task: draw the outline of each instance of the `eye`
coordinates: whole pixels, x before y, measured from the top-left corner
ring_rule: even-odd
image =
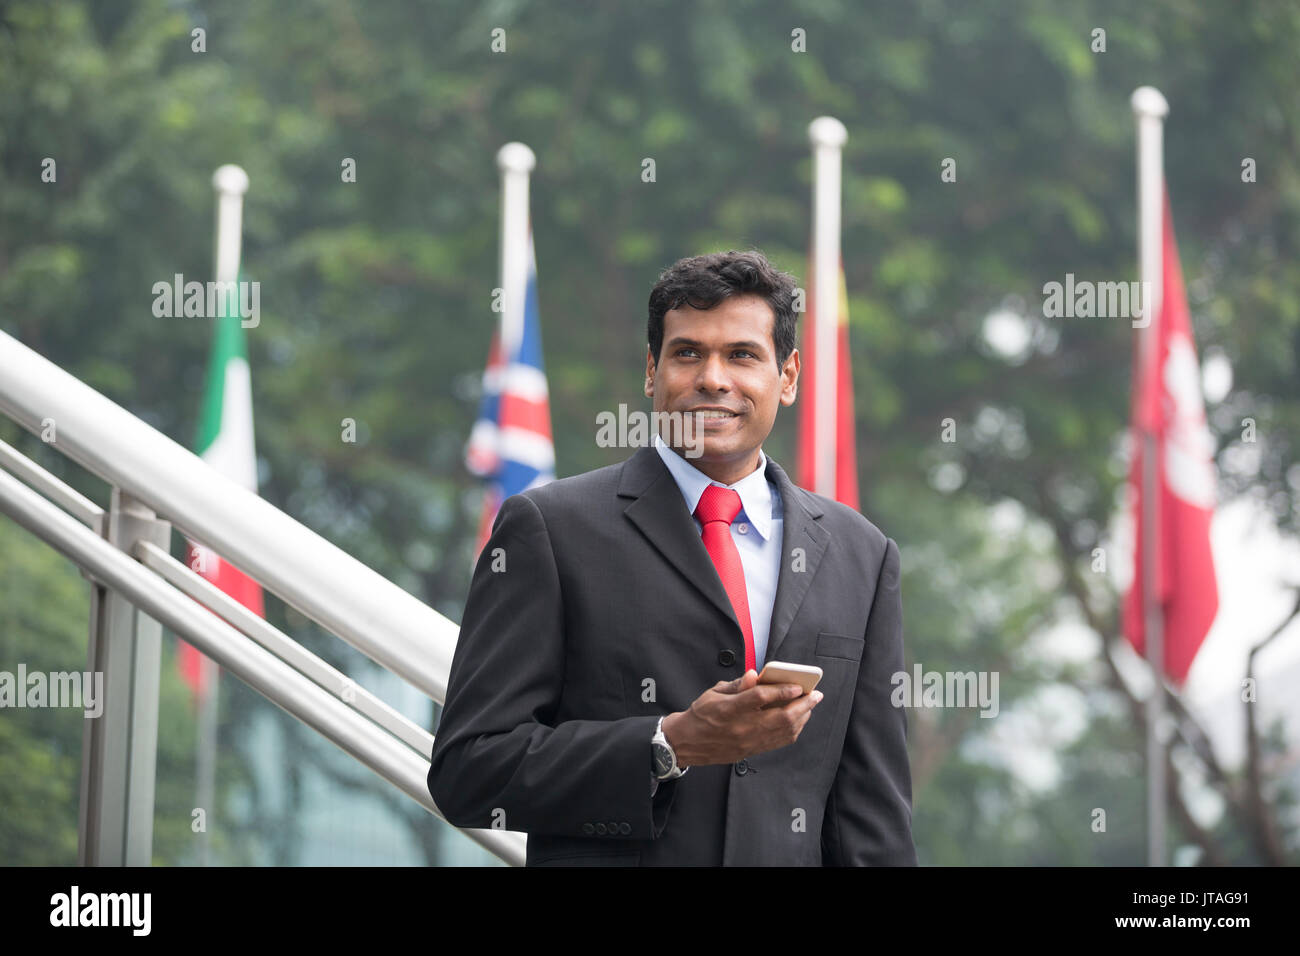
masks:
[[[739,354],[748,355],[751,357],[756,357],[753,353],[746,350],[737,350],[734,354]]]

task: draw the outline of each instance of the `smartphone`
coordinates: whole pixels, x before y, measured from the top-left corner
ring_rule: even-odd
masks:
[[[823,670],[819,666],[776,661],[768,661],[757,678],[759,684],[782,684],[789,683],[798,684],[806,695],[814,689],[823,675]]]

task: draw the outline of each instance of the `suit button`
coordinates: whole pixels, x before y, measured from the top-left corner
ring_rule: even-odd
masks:
[[[599,822],[594,825],[597,835],[605,835],[607,831],[607,827],[605,823]]]
[[[720,666],[729,667],[735,663],[736,657],[733,651],[727,649],[720,652],[717,659]]]
[[[624,835],[630,834],[631,830],[631,825],[627,822],[621,822],[619,825],[619,832]]]
[[[591,822],[587,822],[583,824],[583,830],[584,834],[590,835],[595,832],[595,828]]]
[[[735,768],[736,774],[742,776],[748,773],[749,768],[746,760],[742,759],[736,763]]]

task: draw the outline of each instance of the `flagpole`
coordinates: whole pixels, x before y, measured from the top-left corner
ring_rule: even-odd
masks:
[[[499,254],[499,274],[501,294],[501,312],[497,333],[498,354],[504,358],[518,354],[518,348],[523,332],[531,226],[529,210],[530,175],[536,163],[535,154],[526,144],[511,142],[501,146],[496,155],[501,185]],[[488,532],[481,528],[478,536],[482,538],[471,556],[470,569],[472,575],[480,557],[482,545],[486,543]],[[489,496],[495,492],[490,478],[484,485],[484,522],[488,521],[486,512]],[[510,374],[508,360],[503,362],[497,373],[503,377],[497,384],[502,392],[506,385],[504,378]],[[497,455],[501,453],[500,434],[493,439]]]
[[[1148,848],[1148,866],[1166,866],[1165,825],[1167,792],[1162,731],[1164,706],[1163,623],[1156,585],[1158,537],[1158,505],[1157,440],[1149,421],[1142,432],[1142,593],[1146,658],[1152,675],[1152,690],[1146,702],[1146,725]],[[1163,185],[1163,122],[1169,108],[1163,95],[1153,87],[1141,87],[1133,92],[1131,102],[1137,126],[1139,263],[1144,315],[1139,326],[1139,368],[1143,375],[1155,374],[1157,331],[1163,291],[1162,233],[1164,192]]]
[[[528,266],[529,204],[530,173],[535,166],[535,153],[523,143],[511,142],[501,147],[497,154],[497,163],[501,176],[501,210],[500,271],[503,313],[501,344],[502,356],[518,355],[519,340],[522,336]]]
[[[215,786],[217,743],[218,666],[203,654],[199,659],[199,707],[197,736],[196,807],[203,810],[205,827],[198,834],[198,865],[208,866],[210,847],[209,832],[215,822]],[[248,176],[240,166],[224,165],[215,170],[213,182],[217,206],[215,248],[215,279],[219,282],[237,282],[241,247],[243,197],[249,186]],[[226,317],[218,316],[215,321],[227,321]]]
[[[838,414],[837,391],[839,366],[838,345],[839,266],[841,233],[841,172],[842,150],[847,138],[846,127],[834,117],[822,116],[811,122],[808,131],[813,150],[813,264],[815,368],[813,386],[815,405],[814,432],[815,492],[836,499],[836,443]]]

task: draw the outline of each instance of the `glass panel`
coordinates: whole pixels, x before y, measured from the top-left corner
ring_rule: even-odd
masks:
[[[353,866],[505,865],[501,861],[313,731],[225,672],[219,682],[216,812],[204,813],[210,865]],[[180,643],[173,638],[165,641],[157,805],[155,809],[155,861],[195,866],[200,860],[201,833],[194,833],[197,777],[197,714],[188,685],[180,676],[177,654]],[[431,727],[432,703],[422,693],[329,635],[323,634],[268,594],[267,613],[273,624],[285,617],[298,627],[277,625],[419,725]]]
[[[77,862],[79,793],[82,740],[87,700],[81,695],[86,660],[91,588],[76,566],[5,516],[0,516],[0,865],[76,866]]]

